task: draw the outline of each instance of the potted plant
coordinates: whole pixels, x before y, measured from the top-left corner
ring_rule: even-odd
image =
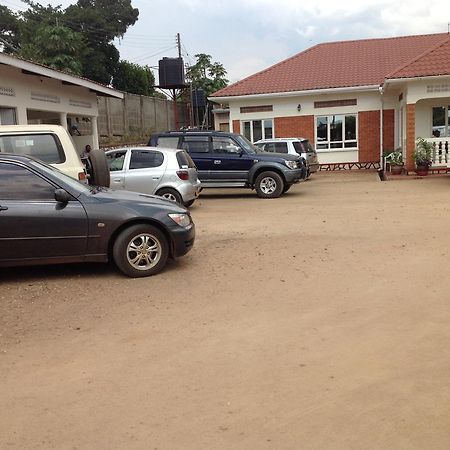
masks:
[[[416,164],[416,173],[419,175],[427,175],[429,168],[432,164],[432,153],[434,148],[432,143],[427,141],[423,138],[417,138],[416,144],[413,156]]]
[[[391,173],[395,175],[398,175],[402,173],[404,168],[403,155],[402,149],[403,148],[399,147],[393,151],[387,154],[385,158],[387,163],[389,164],[389,168]]]

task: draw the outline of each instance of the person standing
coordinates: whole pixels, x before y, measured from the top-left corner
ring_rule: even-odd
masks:
[[[91,151],[91,147],[88,143],[85,147],[85,148],[81,155],[81,159],[84,165],[86,165],[86,163],[89,157],[89,155]]]

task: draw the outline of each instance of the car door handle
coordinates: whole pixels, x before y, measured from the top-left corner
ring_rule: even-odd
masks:
[[[113,179],[114,182],[122,182],[122,179],[118,178],[117,179]]]
[[[214,160],[214,164],[221,164],[221,160]]]
[[[8,207],[6,207],[0,206],[0,211],[3,211],[8,210]]]
[[[157,180],[161,178],[158,176],[155,177],[152,177],[153,180]]]

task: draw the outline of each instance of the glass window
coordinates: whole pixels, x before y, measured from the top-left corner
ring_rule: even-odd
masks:
[[[65,161],[65,157],[63,149],[57,137],[51,134],[32,134],[27,135],[10,135],[0,137],[0,151],[11,153],[31,156],[50,164],[57,163],[61,163]]]
[[[241,123],[241,131],[245,138],[252,142],[255,142],[262,139],[270,139],[274,136],[273,129],[273,119],[264,119],[262,120],[255,120],[245,121]]]
[[[340,115],[320,116],[316,117],[316,148],[324,150],[335,150],[347,148],[357,148],[357,126],[356,115],[352,114],[353,115]]]
[[[106,155],[110,171],[118,171],[123,170],[124,163],[126,154],[126,151],[118,151],[116,152],[110,153]]]
[[[55,187],[46,180],[35,174],[26,168],[18,165],[6,163],[0,163],[0,199],[5,200],[10,200],[47,201],[54,200]]]
[[[228,137],[212,137],[213,151],[215,153],[219,153],[238,154],[241,150],[234,140]]]
[[[12,125],[16,124],[16,112],[15,108],[8,108],[0,107],[0,125]]]
[[[450,107],[432,107],[432,137],[445,137],[449,136],[448,129],[449,131],[449,123]]]
[[[157,142],[157,146],[159,146],[167,148],[174,148],[176,149],[178,147],[179,137],[162,137],[162,136],[158,138]]]
[[[209,136],[184,136],[183,141],[182,148],[190,153],[209,153]]]
[[[269,139],[273,138],[273,121],[271,120],[266,120],[268,119],[264,120],[264,139]]]
[[[137,150],[133,150],[131,155],[130,166],[130,170],[136,169],[151,168],[157,167],[161,166],[164,160],[164,156],[161,152],[155,151]]]
[[[179,151],[176,155],[179,167],[180,168],[196,168],[196,166],[194,162],[187,152],[183,151]]]
[[[251,122],[245,122],[243,123],[244,127],[243,134],[247,139],[251,141]]]
[[[278,153],[288,153],[288,147],[286,142],[276,142],[275,144],[274,142],[275,152]]]

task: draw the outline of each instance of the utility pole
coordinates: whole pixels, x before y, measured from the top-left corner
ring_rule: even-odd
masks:
[[[177,33],[176,38],[177,45],[178,51],[178,57],[181,58],[182,56],[181,48],[181,44],[180,33]]]

